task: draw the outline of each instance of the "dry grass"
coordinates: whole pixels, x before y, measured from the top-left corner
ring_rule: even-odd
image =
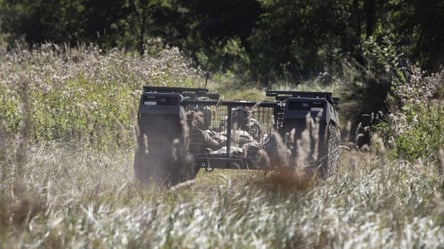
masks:
[[[4,129],[9,134],[17,134],[21,128],[19,124],[28,119],[30,126],[28,138],[38,142],[49,140],[74,141],[78,144],[90,144],[103,147],[132,144],[134,118],[139,95],[143,85],[164,86],[198,86],[203,85],[201,71],[190,66],[191,62],[184,57],[176,48],[164,48],[151,55],[136,57],[127,54],[123,51],[115,50],[105,54],[95,47],[84,46],[76,49],[49,44],[45,44],[41,48],[31,51],[18,49],[1,54],[0,69],[0,99],[2,103],[0,107]]]
[[[256,171],[219,170],[212,173],[201,172],[194,183],[171,189],[145,189],[138,185],[132,174],[132,151],[116,151],[111,154],[88,150],[76,150],[55,144],[29,147],[27,164],[24,169],[24,193],[18,196],[14,180],[9,178],[1,184],[3,191],[1,202],[1,227],[2,247],[7,248],[114,247],[161,247],[166,248],[189,247],[223,247],[228,246],[254,248],[314,248],[319,245],[328,248],[414,248],[420,246],[435,248],[443,245],[444,232],[441,228],[444,212],[442,208],[444,202],[440,198],[440,179],[436,170],[425,163],[413,165],[407,162],[386,161],[383,167],[381,154],[351,150],[343,153],[338,174],[324,181],[311,181],[310,177],[280,173],[268,176]]]
[[[285,190],[303,192],[307,191],[313,188],[317,182],[318,178],[316,172],[302,171],[296,171],[293,169],[279,169],[281,170],[276,170],[268,172],[264,178],[264,179],[258,181],[259,184],[267,185],[273,188],[279,188]]]
[[[37,143],[32,132],[24,136],[26,130],[15,129],[13,124],[27,116],[22,111],[16,86],[18,72],[27,72],[30,85],[40,93],[51,87],[58,89],[48,93],[55,94],[65,87],[70,87],[68,92],[82,91],[75,87],[84,86],[85,95],[70,95],[91,112],[89,122],[86,116],[74,116],[85,124],[78,130],[101,127],[106,120],[112,123],[108,128],[124,127],[127,132],[132,132],[132,115],[118,116],[131,111],[134,96],[124,83],[135,77],[131,72],[143,73],[147,64],[137,65],[137,61],[123,56],[118,52],[103,56],[99,52],[71,51],[69,55],[43,50],[33,54],[26,51],[8,54],[9,58],[1,62],[0,79],[2,88],[1,97],[5,102],[1,114],[8,113],[0,138],[0,163],[2,167],[0,187],[0,248],[266,248],[442,248],[444,244],[444,206],[442,181],[435,164],[436,159],[425,158],[412,162],[391,158],[390,152],[379,138],[366,152],[343,146],[338,174],[324,180],[312,181],[313,177],[293,168],[288,174],[282,171],[267,176],[257,171],[230,171],[200,172],[195,182],[172,189],[159,188],[145,189],[135,181],[133,170],[134,146],[109,147],[106,151],[93,142],[85,145],[42,139]],[[111,102],[97,102],[98,106],[112,113],[120,123],[101,117],[91,100],[101,100],[101,91],[111,86],[117,92],[122,92],[120,105],[128,105],[120,109],[104,108],[111,106]],[[62,95],[44,103],[49,104],[48,115],[31,119],[31,123],[40,127],[53,127],[36,121],[53,120],[53,106],[67,108],[62,110],[75,111],[56,102]],[[64,77],[59,68],[74,70],[75,64],[89,75],[81,80],[69,73],[65,79],[54,78],[56,84],[50,84],[51,75]],[[110,135],[105,132],[89,134],[94,138]],[[138,89],[143,80],[138,77],[133,86]],[[117,141],[122,135],[117,136],[107,141]],[[19,144],[22,135],[28,142]],[[30,103],[35,103],[33,94]]]

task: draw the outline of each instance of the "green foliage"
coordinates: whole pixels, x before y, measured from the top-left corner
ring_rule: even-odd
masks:
[[[424,104],[417,104],[404,106],[402,114],[403,113],[407,119],[405,121],[410,124],[408,129],[402,131],[394,137],[396,143],[396,147],[398,155],[410,161],[416,160],[420,158],[436,155],[441,146],[443,145],[444,141],[443,137],[436,134],[441,134],[442,130],[444,127],[444,121],[442,117],[444,114],[444,109],[441,105],[433,106],[424,106]]]
[[[250,64],[248,55],[241,43],[240,39],[236,37],[225,40],[227,41],[214,42],[208,50],[200,52],[196,56],[198,63],[202,65],[208,70],[213,72],[228,71],[239,72],[243,72],[243,75],[239,74],[240,77],[244,76],[245,80],[249,75],[249,64]]]
[[[0,83],[1,87],[0,96],[2,103],[0,110],[5,131],[12,136],[19,133],[19,126],[21,121],[28,117],[30,121],[30,137],[33,142],[39,142],[53,140],[69,141],[87,145],[91,144],[103,147],[125,145],[132,145],[134,122],[136,116],[139,93],[143,85],[172,86],[194,86],[203,83],[200,71],[191,67],[190,62],[183,57],[177,48],[167,48],[158,50],[156,56],[133,57],[121,51],[116,50],[104,55],[97,47],[81,47],[74,49],[47,44],[38,49],[29,51],[25,50],[16,50],[3,54],[4,59],[0,64]],[[26,100],[29,104],[26,108],[24,104]]]
[[[350,28],[345,24],[351,21],[350,8],[348,1],[294,1],[278,0],[276,1],[263,1],[264,11],[258,23],[258,27],[249,38],[252,44],[252,51],[251,55],[253,67],[258,72],[264,74],[287,72],[297,79],[315,77],[319,73],[333,68],[338,51],[342,53],[341,46],[349,46],[352,38]]]
[[[404,1],[390,1],[386,4],[389,9],[388,16],[386,25],[394,26],[393,31],[403,42],[407,50],[407,54],[424,69],[433,72],[439,72],[440,66],[444,64],[444,44],[443,46],[444,35],[442,28],[444,24],[444,3],[441,1],[428,1],[426,2],[414,0],[408,0]]]
[[[444,244],[444,222],[443,177],[435,167],[436,151],[443,143],[441,133],[443,125],[442,89],[444,72],[429,76],[414,68],[409,68],[410,74],[404,79],[394,44],[387,49],[369,40],[366,66],[353,66],[355,81],[364,97],[380,92],[376,86],[391,82],[391,90],[401,102],[399,112],[394,112],[384,130],[388,142],[402,158],[418,160],[416,164],[403,160],[388,159],[382,142],[376,141],[370,153],[348,150],[343,152],[337,174],[303,192],[282,188],[265,181],[262,173],[219,171],[209,174],[201,171],[194,185],[169,189],[145,189],[135,181],[133,170],[134,151],[131,139],[141,85],[178,86],[202,86],[201,72],[175,48],[165,48],[155,41],[145,47],[144,56],[135,56],[116,49],[106,53],[93,46],[81,46],[75,49],[47,43],[35,50],[0,50],[0,128],[0,248],[42,247],[47,248],[149,248],[158,246],[164,248],[299,248],[441,248]],[[215,76],[209,86],[244,96],[241,90],[251,88],[249,94],[257,93],[254,84],[233,84],[234,75],[228,73]],[[235,39],[226,49],[229,54],[244,53]],[[358,77],[363,71],[367,77],[373,76],[375,81]]]
[[[158,0],[152,1],[130,0],[121,1],[115,0],[36,1],[22,0],[17,1],[3,0],[0,4],[0,25],[7,38],[9,46],[15,46],[16,41],[23,39],[31,46],[47,42],[66,43],[74,46],[80,43],[93,43],[106,50],[117,47],[123,49],[145,53],[143,44],[158,36],[167,44],[179,47],[189,55],[206,70],[214,72],[226,70],[257,80],[266,77],[280,79],[301,80],[312,79],[325,72],[333,75],[342,73],[341,58],[352,58],[365,66],[363,44],[372,37],[376,39],[389,35],[396,38],[405,56],[425,69],[436,72],[443,63],[443,36],[441,28],[444,21],[444,5],[438,1],[430,1],[426,3],[416,0],[397,1],[357,0],[330,0],[326,1],[290,0],[224,0],[210,5],[205,1],[196,1]]]
[[[401,109],[391,114],[387,120],[389,122],[378,129],[395,149],[397,156],[412,161],[425,158],[435,158],[444,143],[443,137],[441,135],[444,128],[444,108],[442,104],[442,88],[444,72],[430,76],[425,76],[424,73],[416,68],[412,68],[408,83],[396,86],[396,93],[401,101]]]
[[[1,23],[3,31],[12,34],[10,44],[14,44],[14,40],[24,36],[24,39],[30,44],[46,41],[74,43],[81,39],[81,27],[84,26],[84,21],[82,18],[84,7],[80,1],[27,1],[29,0],[13,1],[5,0],[3,4],[4,11],[4,16]]]
[[[359,119],[361,114],[379,113],[384,114],[397,111],[400,106],[400,98],[396,92],[396,87],[405,84],[406,78],[408,71],[408,64],[399,47],[395,37],[389,35],[385,35],[380,37],[372,36],[365,40],[361,45],[362,55],[359,62],[355,60],[344,60],[342,66],[343,70],[341,80],[343,81],[340,92],[341,100],[341,113],[344,119],[352,122],[352,130],[355,130],[361,120]]]

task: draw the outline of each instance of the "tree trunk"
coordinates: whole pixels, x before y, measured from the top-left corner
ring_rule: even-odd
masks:
[[[366,21],[366,34],[367,36],[371,36],[373,33],[375,28],[376,18],[376,1],[374,0],[366,0],[364,3],[364,9]]]

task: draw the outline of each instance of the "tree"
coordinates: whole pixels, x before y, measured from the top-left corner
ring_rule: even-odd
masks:
[[[82,18],[84,21],[82,29],[82,37],[79,37],[81,42],[95,43],[100,45],[105,48],[109,48],[121,46],[123,47],[128,46],[128,42],[121,42],[127,39],[122,38],[128,34],[126,29],[128,28],[127,21],[128,16],[132,13],[128,1],[112,0],[84,0],[82,6],[84,10],[82,14]]]
[[[258,74],[286,73],[292,77],[298,79],[312,77],[325,70],[334,66],[336,56],[350,51],[349,45],[356,43],[354,23],[351,19],[357,17],[351,15],[353,5],[351,1],[330,0],[326,1],[292,0],[261,0],[264,11],[260,18],[256,30],[250,38],[253,48],[251,52],[253,67],[258,69]]]
[[[212,4],[208,4],[208,1],[200,0],[175,1],[175,22],[174,27],[177,35],[168,37],[168,42],[175,44],[190,52],[191,56],[197,60],[205,69],[212,71],[216,71],[239,67],[245,73],[249,64],[247,55],[251,50],[251,43],[248,38],[253,30],[261,12],[260,4],[254,0],[222,0],[212,1]]]
[[[397,30],[404,37],[410,38],[412,43],[411,57],[414,61],[418,61],[420,65],[424,68],[435,72],[439,70],[440,66],[444,65],[444,1],[436,0],[429,1],[409,0],[405,0],[407,8],[400,10],[399,19],[395,19],[400,24]]]
[[[5,15],[2,21],[2,30],[11,34],[13,39],[19,39],[22,35],[29,44],[40,43],[47,41],[58,42],[67,42],[73,44],[77,42],[81,36],[83,23],[81,16],[83,10],[81,0],[75,0],[71,1],[67,0],[49,0],[45,1],[39,0],[34,1],[32,0],[4,0],[3,5]]]
[[[273,74],[279,77],[285,75],[295,79],[315,78],[320,72],[334,73],[340,70],[341,58],[353,58],[365,67],[365,60],[362,48],[362,42],[372,37],[378,42],[389,35],[397,38],[396,43],[411,60],[419,63],[424,68],[435,72],[444,62],[444,1],[440,0],[422,1],[414,0],[215,0],[210,4],[203,0],[49,0],[0,0],[0,24],[3,32],[9,34],[11,38],[10,44],[14,44],[14,40],[22,38],[31,45],[46,42],[67,43],[74,45],[81,43],[95,43],[104,48],[120,47],[144,53],[144,44],[152,37],[161,37],[165,43],[179,47],[190,55],[206,69],[214,71],[236,68],[244,73],[250,72],[257,77]]]

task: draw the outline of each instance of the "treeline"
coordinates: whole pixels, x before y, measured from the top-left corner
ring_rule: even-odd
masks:
[[[417,0],[217,0],[213,1],[195,0],[12,0],[0,0],[0,10],[1,40],[12,48],[19,39],[32,47],[46,42],[65,43],[72,45],[94,43],[105,50],[115,47],[146,54],[147,44],[160,37],[162,43],[179,47],[207,71],[231,70],[241,72],[248,77],[258,79],[268,77],[290,77],[294,79],[306,79],[324,73],[333,74],[340,70],[345,60],[350,60],[365,68],[381,59],[389,59],[393,63],[401,63],[399,56],[431,72],[437,71],[444,62],[444,0],[423,1]],[[377,55],[374,48],[380,48]]]

